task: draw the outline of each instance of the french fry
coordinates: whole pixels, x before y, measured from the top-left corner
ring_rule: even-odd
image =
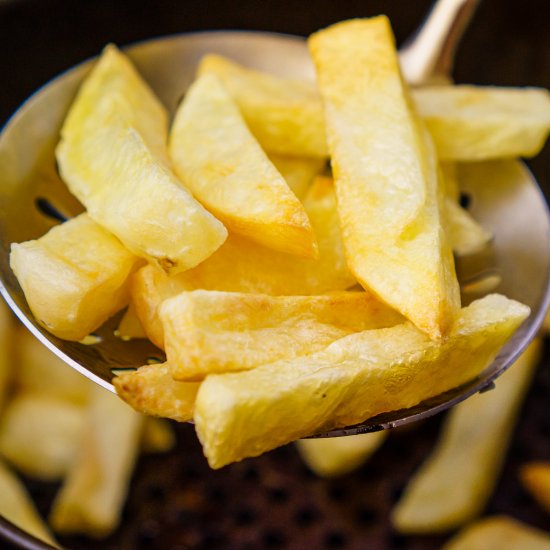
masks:
[[[317,71],[320,90],[323,98],[326,125],[344,243],[350,268],[361,285],[375,293],[435,340],[446,335],[460,306],[460,298],[452,254],[441,225],[439,206],[438,169],[430,141],[411,108],[408,92],[403,83],[391,28],[386,16],[343,22],[313,34],[308,42]]]
[[[239,236],[230,234],[223,246],[207,260],[195,268],[174,277],[169,277],[151,265],[141,268],[131,280],[132,300],[139,318],[148,337],[159,347],[164,348],[162,325],[158,316],[158,308],[161,302],[186,290],[200,289],[280,295],[312,295],[347,289],[356,283],[348,268],[344,252],[336,207],[336,199],[331,178],[317,177],[304,200],[304,205],[316,234],[319,247],[319,260],[302,259],[268,249]]]
[[[283,177],[291,189],[299,199],[303,199],[314,180],[316,176],[320,175],[326,164],[326,160],[321,158],[296,157],[273,154],[269,154],[270,159],[276,168]]]
[[[179,182],[169,167],[165,142],[167,138],[167,114],[158,100],[125,56],[112,45],[107,47],[81,87],[61,130],[62,140],[55,151],[61,175],[72,193],[82,202],[93,219],[117,236],[129,250],[171,273],[180,272],[196,265],[213,253],[223,242],[228,234],[225,227],[199,204]]]
[[[206,74],[199,77],[190,87],[176,113],[170,136],[169,151],[175,172],[186,186],[200,202],[232,231],[270,248],[308,258],[315,258],[318,253],[314,235],[308,218],[301,203],[252,135],[233,100],[216,75]]]
[[[128,276],[137,268],[141,260],[127,250],[114,236],[97,224],[86,213],[53,228],[40,239],[11,245],[10,264],[24,292],[28,303],[37,321],[51,333],[63,339],[79,341],[101,325],[111,316],[126,305],[129,300]]]
[[[492,234],[481,226],[465,209],[448,197],[445,197],[445,214],[447,218],[449,238],[453,251],[460,256],[476,253],[483,249],[492,240]]]
[[[24,531],[52,546],[58,549],[58,546],[49,529],[38,513],[31,498],[22,483],[2,461],[0,461],[0,515]]]
[[[131,301],[119,323],[116,334],[123,340],[141,339],[148,338],[136,313],[134,304]]]
[[[487,160],[497,158],[525,156],[535,156],[542,147],[550,129],[550,102],[547,90],[532,88],[502,88],[460,85],[423,87],[412,89],[412,101],[431,132],[441,160],[462,161]],[[220,78],[239,106],[247,123],[262,145],[269,151],[302,156],[328,156],[322,104],[314,82],[285,79],[251,69],[218,55],[211,54],[204,57],[199,67],[199,75],[209,71]]]
[[[473,85],[423,87],[414,91],[414,100],[417,110],[425,122],[435,142],[438,155],[441,160],[466,161],[488,160],[498,158],[531,157],[541,151],[550,130],[550,95],[547,90],[532,88],[521,89],[488,87],[478,88]]]
[[[194,417],[196,430],[211,468],[219,468],[231,462],[259,454],[289,442],[318,432],[356,424],[383,412],[411,407],[431,397],[471,380],[490,364],[501,347],[529,314],[529,308],[499,295],[490,295],[461,310],[447,339],[438,344],[408,323],[385,329],[377,329],[353,334],[336,341],[320,352],[292,360],[275,362],[245,372],[210,375],[202,382],[195,402]]]
[[[441,550],[486,550],[490,549],[509,550],[550,550],[550,534],[509,517],[505,516],[492,516],[477,521],[462,530],[443,546]]]
[[[78,450],[79,436],[84,426],[84,411],[82,407],[46,394],[30,392],[21,392],[11,399],[0,419],[0,454],[22,473],[35,478],[47,481],[59,480],[66,474],[74,461]]]
[[[182,381],[202,380],[207,374],[247,370],[263,364],[313,353],[322,349],[335,340],[354,332],[375,328],[383,328],[404,322],[402,316],[366,292],[342,292],[316,296],[277,296],[197,290],[180,294],[163,302],[160,308],[166,354],[173,378]]]
[[[520,479],[523,485],[543,508],[550,514],[550,461],[539,461],[525,464],[520,468]]]
[[[115,396],[101,388],[97,388],[94,392],[87,412],[85,428],[82,432],[79,454],[55,499],[50,516],[50,521],[55,531],[63,534],[76,533],[85,533],[92,537],[99,538],[108,535],[117,525],[128,487],[129,481],[139,448],[143,417],[129,407]]]
[[[208,73],[214,74],[221,80],[237,103],[249,127],[262,146],[269,152],[291,156],[328,157],[328,152],[321,103],[318,93],[313,83],[290,79],[284,79],[247,68],[219,55],[210,54],[202,58],[198,71],[199,76]]]
[[[89,401],[90,387],[94,386],[88,379],[61,360],[28,331],[24,326],[20,325],[14,330],[17,368],[14,373],[14,384],[19,392],[39,394],[63,400],[73,404],[83,406]]]
[[[0,412],[2,409],[3,405],[10,381],[11,377],[13,360],[12,354],[13,326],[13,321],[9,309],[0,296]]]
[[[173,449],[176,442],[175,435],[171,425],[166,420],[150,417],[146,417],[144,420],[141,442],[141,450],[145,453],[164,453]]]
[[[119,396],[136,410],[152,416],[167,417],[180,422],[185,422],[191,420],[193,416],[193,411],[196,395],[200,384],[192,382],[178,382],[172,379],[169,365],[166,363],[143,366],[135,371],[120,374],[113,379],[113,384]]]
[[[541,340],[535,340],[514,365],[498,379],[495,390],[473,396],[450,411],[438,443],[431,456],[414,475],[393,512],[393,522],[396,529],[403,533],[440,533],[450,531],[464,524],[481,513],[497,482],[506,453],[520,405],[528,388],[542,351]]]
[[[387,437],[388,431],[376,432],[344,437],[301,439],[296,442],[299,453],[310,470],[320,477],[330,478],[342,476],[351,472],[362,466],[382,444]]]

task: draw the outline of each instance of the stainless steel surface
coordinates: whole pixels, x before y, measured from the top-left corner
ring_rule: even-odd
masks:
[[[90,65],[85,63],[54,80],[29,99],[13,117],[0,136],[0,291],[18,316],[37,338],[71,366],[112,392],[112,370],[139,366],[162,354],[155,347],[143,341],[123,342],[112,334],[117,320],[112,320],[97,333],[101,340],[97,345],[87,345],[59,340],[42,329],[33,318],[19,286],[9,267],[9,244],[38,237],[56,222],[37,205],[38,199],[45,199],[66,216],[76,215],[83,209],[69,193],[57,175],[53,153],[63,119],[78,86]],[[437,397],[413,409],[386,414],[359,426],[323,435],[345,435],[386,428],[410,422],[443,410],[483,388],[508,367],[533,337],[540,324],[547,306],[550,263],[550,229],[547,206],[534,179],[521,163],[508,161],[482,167],[481,172],[465,169],[466,188],[471,196],[472,210],[476,218],[496,234],[493,249],[482,258],[483,266],[499,272],[502,281],[496,290],[525,303],[532,308],[532,314],[492,365],[477,379],[466,386]],[[126,49],[129,55],[167,107],[172,112],[192,79],[199,59],[207,52],[217,52],[252,67],[287,76],[312,78],[313,70],[303,39],[282,35],[247,32],[203,32],[149,41]],[[488,178],[499,180],[499,185],[484,185]]]

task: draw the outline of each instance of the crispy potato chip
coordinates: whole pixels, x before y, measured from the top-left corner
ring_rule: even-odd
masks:
[[[546,89],[526,88],[480,87],[462,85],[458,86],[431,86],[414,89],[413,96],[416,107],[427,126],[434,139],[440,160],[467,161],[487,160],[499,158],[530,157],[540,152],[550,132],[550,94]]]
[[[22,483],[11,471],[11,470],[0,461],[0,516],[11,522],[22,530],[52,546],[59,548],[45,523],[39,515],[30,496]]]
[[[392,32],[387,17],[381,16],[372,19],[343,22],[313,34],[309,39],[310,50],[317,69],[319,84],[325,107],[325,118],[343,236],[349,266],[360,284],[374,292],[433,338],[440,338],[448,332],[461,303],[452,254],[442,230],[439,209],[438,169],[429,138],[411,109],[408,91],[403,84]]]
[[[278,78],[269,74],[247,68],[219,55],[210,54],[202,58],[198,71],[199,76],[208,73],[215,74],[223,83],[238,105],[247,124],[262,146],[269,152],[291,156],[328,157],[328,152],[321,103],[318,93],[313,83],[299,80]]]
[[[490,295],[461,310],[447,339],[440,343],[431,340],[409,323],[385,329],[376,329],[353,334],[336,341],[320,352],[304,357],[276,362],[245,372],[210,375],[202,382],[196,400],[194,414],[195,426],[210,466],[215,469],[250,456],[256,456],[268,450],[314,433],[356,424],[383,412],[411,407],[426,399],[464,383],[476,376],[493,360],[500,348],[529,314],[529,307],[499,295]]]
[[[301,439],[296,442],[299,453],[310,470],[320,477],[331,478],[345,475],[362,466],[382,444],[388,435],[387,430],[344,437]]]
[[[508,550],[550,550],[550,534],[506,516],[492,516],[480,520],[463,529],[442,547],[442,550],[487,550],[491,549]]]
[[[11,245],[10,264],[24,292],[28,303],[37,321],[52,334],[67,340],[79,341],[101,325],[110,317],[129,302],[128,277],[142,261],[123,246],[117,238],[97,224],[86,213],[81,215],[51,229],[39,239]]]
[[[520,469],[520,479],[523,485],[531,494],[540,505],[550,514],[550,461],[539,461],[525,464]]]
[[[143,417],[133,410],[111,393],[97,386],[92,395],[79,448],[79,454],[55,499],[50,516],[50,521],[55,531],[66,534],[73,533],[82,533],[98,538],[108,535],[117,526],[127,491],[130,478],[139,448]]]
[[[269,154],[269,158],[295,194],[298,198],[303,199],[307,193],[316,176],[320,175],[326,165],[326,160],[321,158],[294,157],[274,154]]]
[[[273,249],[309,258],[317,256],[317,247],[311,225],[302,204],[276,169],[251,133],[232,98],[215,75],[205,74],[192,84],[176,113],[170,136],[169,151],[175,172],[198,200],[232,231]]]
[[[61,130],[62,140],[55,151],[61,175],[71,191],[84,205],[92,218],[117,236],[128,249],[169,272],[176,273],[197,265],[215,251],[225,240],[227,232],[223,225],[201,206],[179,182],[168,166],[166,146],[167,134],[167,113],[126,57],[113,46],[108,46],[82,85]]]
[[[192,292],[184,292],[165,301],[160,308],[160,317],[163,325],[166,356],[174,379],[184,381],[202,380],[207,374],[246,370],[281,359],[289,359],[319,351],[335,340],[356,331],[393,326],[404,321],[402,316],[366,292],[342,292],[316,296],[277,296],[197,290]]]
[[[47,481],[59,480],[65,475],[76,458],[79,442],[79,436],[84,426],[84,412],[82,407],[49,395],[32,392],[22,392],[11,399],[0,419],[0,454],[21,472],[32,477]]]
[[[528,389],[542,351],[542,342],[536,339],[514,365],[498,379],[494,390],[473,396],[466,401],[453,408],[450,412],[435,450],[410,480],[403,495],[393,511],[393,524],[398,531],[406,534],[425,533],[441,533],[453,530],[480,514],[491,495],[499,477],[519,408]]]
[[[14,371],[14,381],[17,391],[37,393],[57,398],[78,405],[84,405],[88,402],[90,389],[94,384],[59,358],[30,333],[23,325],[19,325],[15,331],[16,363],[17,367]]]
[[[199,387],[199,383],[189,382],[177,382],[173,380],[168,363],[163,364],[147,365],[140,368],[136,371],[120,374],[113,379],[113,384],[119,396],[136,410],[149,415],[170,418],[183,423],[192,419],[195,398]]]
[[[441,174],[441,182],[444,187],[445,195],[456,203],[458,203],[460,199],[460,189],[456,163],[450,162],[440,162],[439,166]]]

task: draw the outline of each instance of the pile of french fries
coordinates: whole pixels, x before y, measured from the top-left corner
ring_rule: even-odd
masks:
[[[96,538],[110,534],[118,525],[136,459],[141,452],[165,452],[172,448],[175,441],[171,426],[164,421],[139,414],[113,395],[97,386],[63,363],[8,314],[8,308],[0,301],[0,438],[0,515],[30,534],[57,547],[52,531],[58,534],[84,534]],[[63,481],[50,511],[49,525],[42,519],[15,471],[38,481]]]
[[[469,381],[485,369],[529,313],[528,307],[495,293],[462,308],[453,255],[473,253],[493,238],[459,204],[453,163],[534,154],[541,149],[550,129],[550,98],[544,89],[517,90],[452,86],[410,90],[402,77],[390,24],[384,16],[340,23],[314,34],[308,42],[317,73],[317,83],[284,79],[254,71],[216,55],[205,56],[169,130],[169,115],[128,59],[113,46],[108,46],[83,83],[63,125],[56,154],[61,176],[87,211],[33,241],[12,245],[11,264],[37,321],[55,335],[77,342],[130,302],[131,306],[118,332],[128,337],[144,334],[166,353],[166,362],[118,375],[113,381],[119,395],[139,412],[193,422],[211,468],[217,468],[318,432],[355,424],[381,413],[406,408]]]

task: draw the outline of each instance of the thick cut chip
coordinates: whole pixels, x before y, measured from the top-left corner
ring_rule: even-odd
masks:
[[[166,355],[173,377],[177,380],[202,380],[207,374],[246,370],[281,359],[287,359],[319,351],[335,340],[354,332],[375,328],[383,328],[404,322],[402,316],[366,292],[342,292],[318,296],[277,296],[197,290],[192,292],[184,292],[164,302],[160,309],[160,317],[163,325]]]
[[[540,461],[536,462],[530,462],[522,466],[520,470],[520,478],[523,485],[532,495],[541,506],[550,514],[550,461]]]
[[[213,73],[221,80],[238,105],[247,124],[262,146],[269,152],[292,156],[327,157],[328,151],[322,114],[322,106],[317,90],[312,82],[281,78],[265,73],[247,68],[221,56],[212,54],[203,57],[197,74]]]
[[[23,531],[35,537],[56,548],[58,547],[49,529],[39,514],[35,507],[31,497],[27,492],[24,485],[4,463],[0,460],[0,516],[6,519],[18,527]]]
[[[59,480],[65,475],[76,458],[79,445],[79,437],[84,426],[84,408],[53,396],[30,392],[21,392],[10,401],[3,413],[0,425],[0,454],[20,471],[29,476],[46,481]]]
[[[385,16],[364,20],[356,20],[337,24],[313,35],[309,40],[310,49],[317,68],[320,89],[324,102],[326,124],[345,247],[350,268],[361,284],[370,289],[433,338],[440,338],[448,332],[460,304],[459,290],[451,251],[442,228],[439,209],[438,167],[429,138],[411,108],[407,90],[403,83],[391,28]]]
[[[131,302],[128,307],[119,323],[118,327],[115,333],[115,335],[125,341],[128,341],[134,339],[139,339],[148,338],[141,323],[136,313],[134,304]]]
[[[509,517],[505,516],[494,516],[484,518],[470,525],[462,530],[443,546],[441,550],[490,550],[494,549],[503,550],[550,550],[550,534]]]
[[[13,350],[12,345],[14,330],[12,317],[8,307],[0,296],[0,411],[4,402],[11,376],[12,371],[13,359],[12,355]]]
[[[170,137],[169,153],[176,173],[199,201],[231,230],[271,248],[305,257],[316,257],[317,247],[311,226],[303,206],[251,133],[233,100],[215,75],[205,74],[192,84],[176,114]]]
[[[223,225],[204,209],[180,183],[168,166],[166,145],[167,137],[167,114],[126,57],[113,46],[109,46],[84,82],[64,124],[61,132],[62,138],[56,152],[60,172],[72,193],[84,204],[92,218],[116,235],[129,250],[168,271],[176,273],[194,266],[212,254],[225,240],[227,232]]]
[[[128,277],[142,261],[123,246],[117,238],[97,224],[86,213],[53,228],[39,239],[11,245],[10,264],[23,290],[28,303],[37,321],[51,333],[63,339],[79,341],[102,324],[111,316],[126,305],[129,300]]]
[[[434,139],[439,158],[443,160],[470,161],[485,160],[500,158],[527,157],[535,156],[542,149],[550,130],[550,93],[544,89],[480,87],[462,85],[460,86],[445,86],[423,87],[415,90],[413,94],[415,104],[420,115],[424,120]]]
[[[86,413],[85,424],[79,443],[79,453],[54,501],[50,516],[51,524],[58,533],[84,533],[97,538],[107,535],[115,529],[118,524],[136,458],[138,453],[143,421],[143,417],[129,407],[116,396],[102,388],[97,387],[92,396]]]
[[[498,379],[494,390],[473,396],[450,411],[435,450],[409,482],[404,493],[393,512],[393,524],[398,531],[407,534],[427,534],[448,532],[464,524],[481,513],[491,495],[498,480],[520,406],[527,391],[542,351],[542,342],[536,339],[513,366]]]
[[[492,234],[481,226],[467,211],[449,197],[445,197],[445,213],[447,220],[448,235],[451,246],[453,250],[457,255],[462,256],[478,252],[488,245],[492,238]]]
[[[319,256],[317,260],[303,259],[269,249],[240,236],[231,234],[222,247],[207,260],[195,268],[171,278],[152,266],[145,266],[132,277],[132,303],[147,335],[157,346],[164,348],[162,326],[157,311],[161,302],[186,290],[202,289],[280,295],[312,295],[347,289],[356,283],[348,268],[344,253],[336,206],[336,199],[331,178],[317,177],[303,202],[316,234],[319,246]]]
[[[182,422],[192,420],[195,398],[200,384],[192,382],[178,382],[172,378],[169,365],[166,363],[144,366],[135,371],[120,374],[112,380],[119,396],[135,409],[148,415],[169,418]]]
[[[328,478],[342,476],[351,472],[362,466],[386,439],[388,432],[387,430],[344,437],[301,439],[295,443],[303,460],[310,470],[319,476]]]
[[[194,413],[196,429],[211,467],[218,468],[234,461],[259,454],[294,440],[319,432],[356,424],[383,412],[411,407],[425,400],[471,380],[490,364],[500,349],[529,313],[528,307],[499,295],[490,295],[461,310],[447,339],[436,343],[409,323],[390,328],[365,331],[347,336],[331,344],[321,352],[291,360],[278,361],[246,372],[209,375],[202,383],[197,396]]]
[[[297,197],[303,199],[307,193],[316,176],[320,175],[326,164],[326,160],[319,158],[293,157],[274,154],[269,154],[270,159]]]

